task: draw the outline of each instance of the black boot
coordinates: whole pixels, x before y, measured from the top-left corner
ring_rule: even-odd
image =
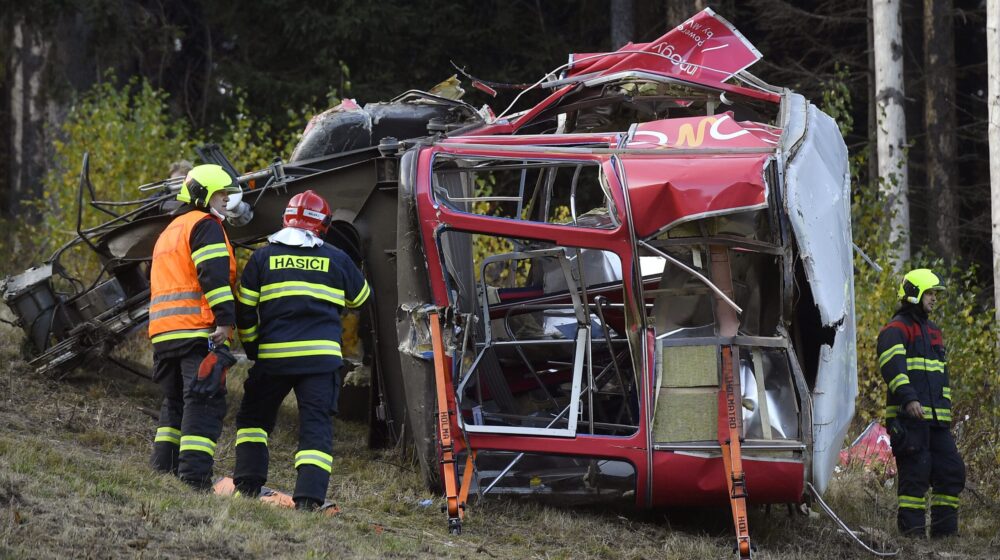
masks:
[[[178,474],[178,462],[179,448],[177,444],[166,442],[155,442],[153,448],[150,463],[152,467],[156,472],[164,474],[171,474],[175,476]]]
[[[296,510],[313,511],[317,511],[322,506],[322,502],[311,498],[301,497],[296,497],[294,500]]]
[[[958,531],[958,513],[957,508],[948,506],[934,506],[931,510],[931,526],[930,531],[932,539],[957,535]]]
[[[261,490],[261,486],[257,485],[244,484],[236,485],[235,495],[248,498],[249,499],[255,499],[259,498]]]
[[[197,492],[204,493],[213,493],[214,486],[210,478],[192,479],[181,478],[181,480],[191,488]]]

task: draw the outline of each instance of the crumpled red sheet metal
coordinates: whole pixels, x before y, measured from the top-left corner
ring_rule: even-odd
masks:
[[[646,43],[629,43],[619,49],[620,53],[627,52],[631,54],[593,53],[578,53],[570,55],[570,65],[567,71],[568,76],[597,73],[608,75],[626,71],[641,70],[717,82],[722,82],[760,59],[762,55],[728,21],[706,8],[652,42]]]
[[[722,215],[765,207],[767,202],[767,185],[764,179],[764,169],[771,155],[725,155],[660,158],[654,155],[630,155],[621,157],[624,168],[631,200],[633,223],[637,236],[646,238],[683,222],[715,215]],[[610,163],[606,163],[606,173],[613,174]]]
[[[873,420],[860,435],[846,448],[840,451],[840,464],[844,466],[859,465],[867,469],[884,470],[887,475],[895,475],[896,467],[890,444],[890,438],[885,427]]]

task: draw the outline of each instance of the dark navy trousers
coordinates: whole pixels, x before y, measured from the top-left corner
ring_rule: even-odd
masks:
[[[897,524],[901,533],[916,536],[924,536],[926,528],[926,510],[930,505],[931,515],[931,536],[944,536],[955,534],[958,529],[959,496],[965,485],[966,469],[949,428],[945,426],[937,426],[925,420],[906,417],[896,417],[890,424],[893,452],[896,458],[898,474],[898,503]],[[933,492],[926,497],[929,488]]]
[[[211,488],[215,450],[221,432],[226,411],[226,399],[224,394],[211,397],[203,397],[190,394],[189,390],[197,375],[199,365],[208,353],[207,345],[198,345],[181,355],[165,357],[154,355],[153,381],[159,384],[163,397],[151,461],[153,468],[159,471],[172,473],[191,485],[201,488]]]
[[[236,463],[233,482],[242,493],[255,494],[266,481],[269,461],[268,438],[275,426],[280,405],[289,392],[295,391],[299,414],[299,446],[293,462],[298,472],[293,498],[306,498],[320,502],[325,501],[332,465],[333,428],[331,414],[336,411],[336,401],[339,394],[340,375],[334,372],[286,375],[255,372],[253,367],[244,386],[245,393],[237,417]]]

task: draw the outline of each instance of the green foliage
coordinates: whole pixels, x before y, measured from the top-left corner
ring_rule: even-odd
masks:
[[[932,319],[943,329],[948,356],[948,366],[953,396],[954,428],[960,449],[969,467],[970,479],[997,492],[997,481],[988,476],[1000,469],[1000,447],[981,444],[993,440],[1000,431],[1000,370],[1000,353],[997,348],[997,332],[992,309],[983,307],[980,302],[981,289],[977,282],[975,268],[947,267],[941,259],[929,260],[918,258],[906,265],[906,269],[926,267],[935,271],[948,288],[939,298]],[[880,274],[858,257],[856,261],[856,307],[858,331],[858,418],[864,422],[882,419],[886,395],[886,387],[879,370],[875,345],[879,330],[890,320],[898,305],[897,291],[900,279],[888,262],[883,262],[883,270]]]
[[[74,104],[59,130],[60,140],[53,143],[54,163],[44,181],[44,199],[29,202],[41,218],[40,222],[18,228],[19,235],[3,237],[2,248],[19,254],[28,253],[37,261],[48,256],[58,247],[76,237],[77,197],[83,155],[90,153],[90,178],[98,200],[118,201],[140,199],[145,195],[135,187],[166,178],[170,163],[181,158],[197,162],[195,146],[212,142],[218,143],[240,173],[266,167],[276,156],[287,158],[311,112],[309,108],[287,110],[284,120],[288,125],[276,130],[268,120],[256,118],[247,111],[245,93],[235,92],[235,112],[221,117],[223,124],[215,133],[194,131],[185,120],[173,118],[170,113],[167,94],[152,87],[148,82],[135,78],[119,86],[110,78],[87,92]],[[89,251],[71,251],[60,260],[72,275],[93,276],[97,265]],[[111,217],[85,205],[82,223],[83,228],[93,227]],[[84,200],[89,202],[89,194],[85,193]]]
[[[997,346],[998,334],[992,309],[982,305],[981,291],[974,268],[947,267],[942,260],[919,255],[902,266],[904,270],[924,267],[933,269],[948,289],[939,299],[932,318],[944,331],[951,385],[953,392],[953,416],[959,446],[970,470],[970,479],[996,492],[1000,487],[988,474],[1000,470],[1000,451],[996,446],[983,446],[982,441],[991,441],[1000,430],[1000,353]],[[899,306],[897,292],[902,273],[893,272],[891,258],[895,252],[887,231],[892,216],[885,204],[879,186],[861,180],[869,152],[865,149],[850,156],[852,183],[852,234],[856,245],[879,264],[881,271],[867,263],[860,254],[855,253],[855,307],[857,327],[858,387],[857,417],[859,426],[874,420],[883,420],[886,386],[879,371],[876,350],[877,337],[881,327],[889,321]],[[838,68],[838,79],[824,91],[822,109],[837,120],[842,134],[849,134],[853,125],[849,92],[843,83],[845,76]]]
[[[508,238],[489,235],[474,235],[472,247],[475,279],[479,281],[481,272],[480,265],[485,258],[495,255],[513,252],[515,249],[514,245]],[[495,286],[500,285],[511,287],[519,285],[523,287],[530,272],[530,261],[517,261],[516,277],[511,275],[511,267],[493,268],[496,273],[496,278],[490,278],[488,283]],[[491,174],[476,178],[476,187],[474,195],[478,197],[487,197],[492,195],[496,179],[495,175]],[[474,202],[473,213],[478,215],[491,216],[502,216],[499,207],[488,201]]]
[[[832,117],[837,121],[841,134],[846,137],[853,131],[853,118],[850,91],[847,85],[850,75],[849,68],[836,63],[834,78],[824,84],[821,107],[823,111]]]
[[[472,245],[475,280],[480,280],[480,263],[486,258],[494,255],[512,252],[516,250],[514,243],[508,238],[489,235],[474,235]],[[531,260],[518,260],[515,267],[493,267],[494,277],[487,280],[493,286],[522,287],[528,285],[531,268]],[[474,196],[487,197],[492,195],[496,180],[496,176],[492,174],[477,177]],[[486,216],[504,216],[500,208],[492,202],[486,201],[474,202],[472,212],[477,215]],[[552,223],[568,223],[572,220],[569,206],[558,205],[553,208]],[[528,220],[531,209],[529,204],[521,211],[520,219]]]
[[[965,459],[972,467],[971,476],[990,479],[987,483],[995,490],[1000,489],[1000,483],[988,476],[1000,470],[1000,449],[994,445],[981,445],[988,440],[992,442],[1000,431],[1000,353],[997,346],[997,331],[993,309],[983,309],[980,303],[980,292],[974,268],[964,269],[953,267],[945,280],[950,287],[944,298],[939,298],[939,311],[935,312],[936,320],[944,330],[951,384],[954,392],[953,415],[956,421],[955,427]]]
[[[167,111],[165,94],[152,88],[147,82],[133,79],[120,87],[110,80],[99,84],[83,95],[71,108],[59,131],[61,139],[53,142],[54,162],[44,181],[44,199],[32,202],[42,218],[41,222],[27,227],[33,239],[47,246],[50,251],[75,237],[77,205],[76,201],[84,152],[90,152],[90,179],[99,200],[125,200],[139,198],[141,194],[134,187],[166,177],[170,162],[183,158],[190,159],[194,142],[185,122],[172,119]],[[70,270],[80,271],[95,266],[82,253],[68,255],[63,262]],[[110,217],[91,208],[85,208],[83,214],[83,228],[92,227]]]

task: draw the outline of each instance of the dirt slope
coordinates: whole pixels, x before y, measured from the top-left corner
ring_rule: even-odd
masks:
[[[731,531],[726,511],[624,512],[561,508],[530,502],[489,498],[472,505],[462,537],[449,536],[440,507],[442,500],[423,489],[415,467],[399,450],[367,450],[364,426],[337,421],[331,496],[342,512],[332,517],[304,514],[245,500],[196,494],[171,477],[152,474],[147,467],[148,446],[156,424],[149,412],[159,408],[155,387],[122,371],[92,367],[59,382],[30,372],[19,355],[20,331],[0,324],[0,558],[347,558],[731,558]],[[892,534],[893,492],[881,480],[858,473],[848,473],[834,484],[829,496],[848,522],[886,540],[880,546],[903,545],[905,555],[923,558],[989,558],[999,545],[997,512],[982,506],[970,507],[962,529],[968,537],[940,542],[900,542]],[[869,557],[838,534],[828,519],[789,514],[779,505],[769,515],[762,507],[754,510],[749,524],[763,558]],[[292,489],[296,429],[294,402],[287,400],[271,442],[271,486]],[[237,370],[230,378],[230,412],[217,454],[217,474],[230,474],[234,462],[232,413],[239,400],[244,372]],[[142,339],[124,352],[149,360]]]

